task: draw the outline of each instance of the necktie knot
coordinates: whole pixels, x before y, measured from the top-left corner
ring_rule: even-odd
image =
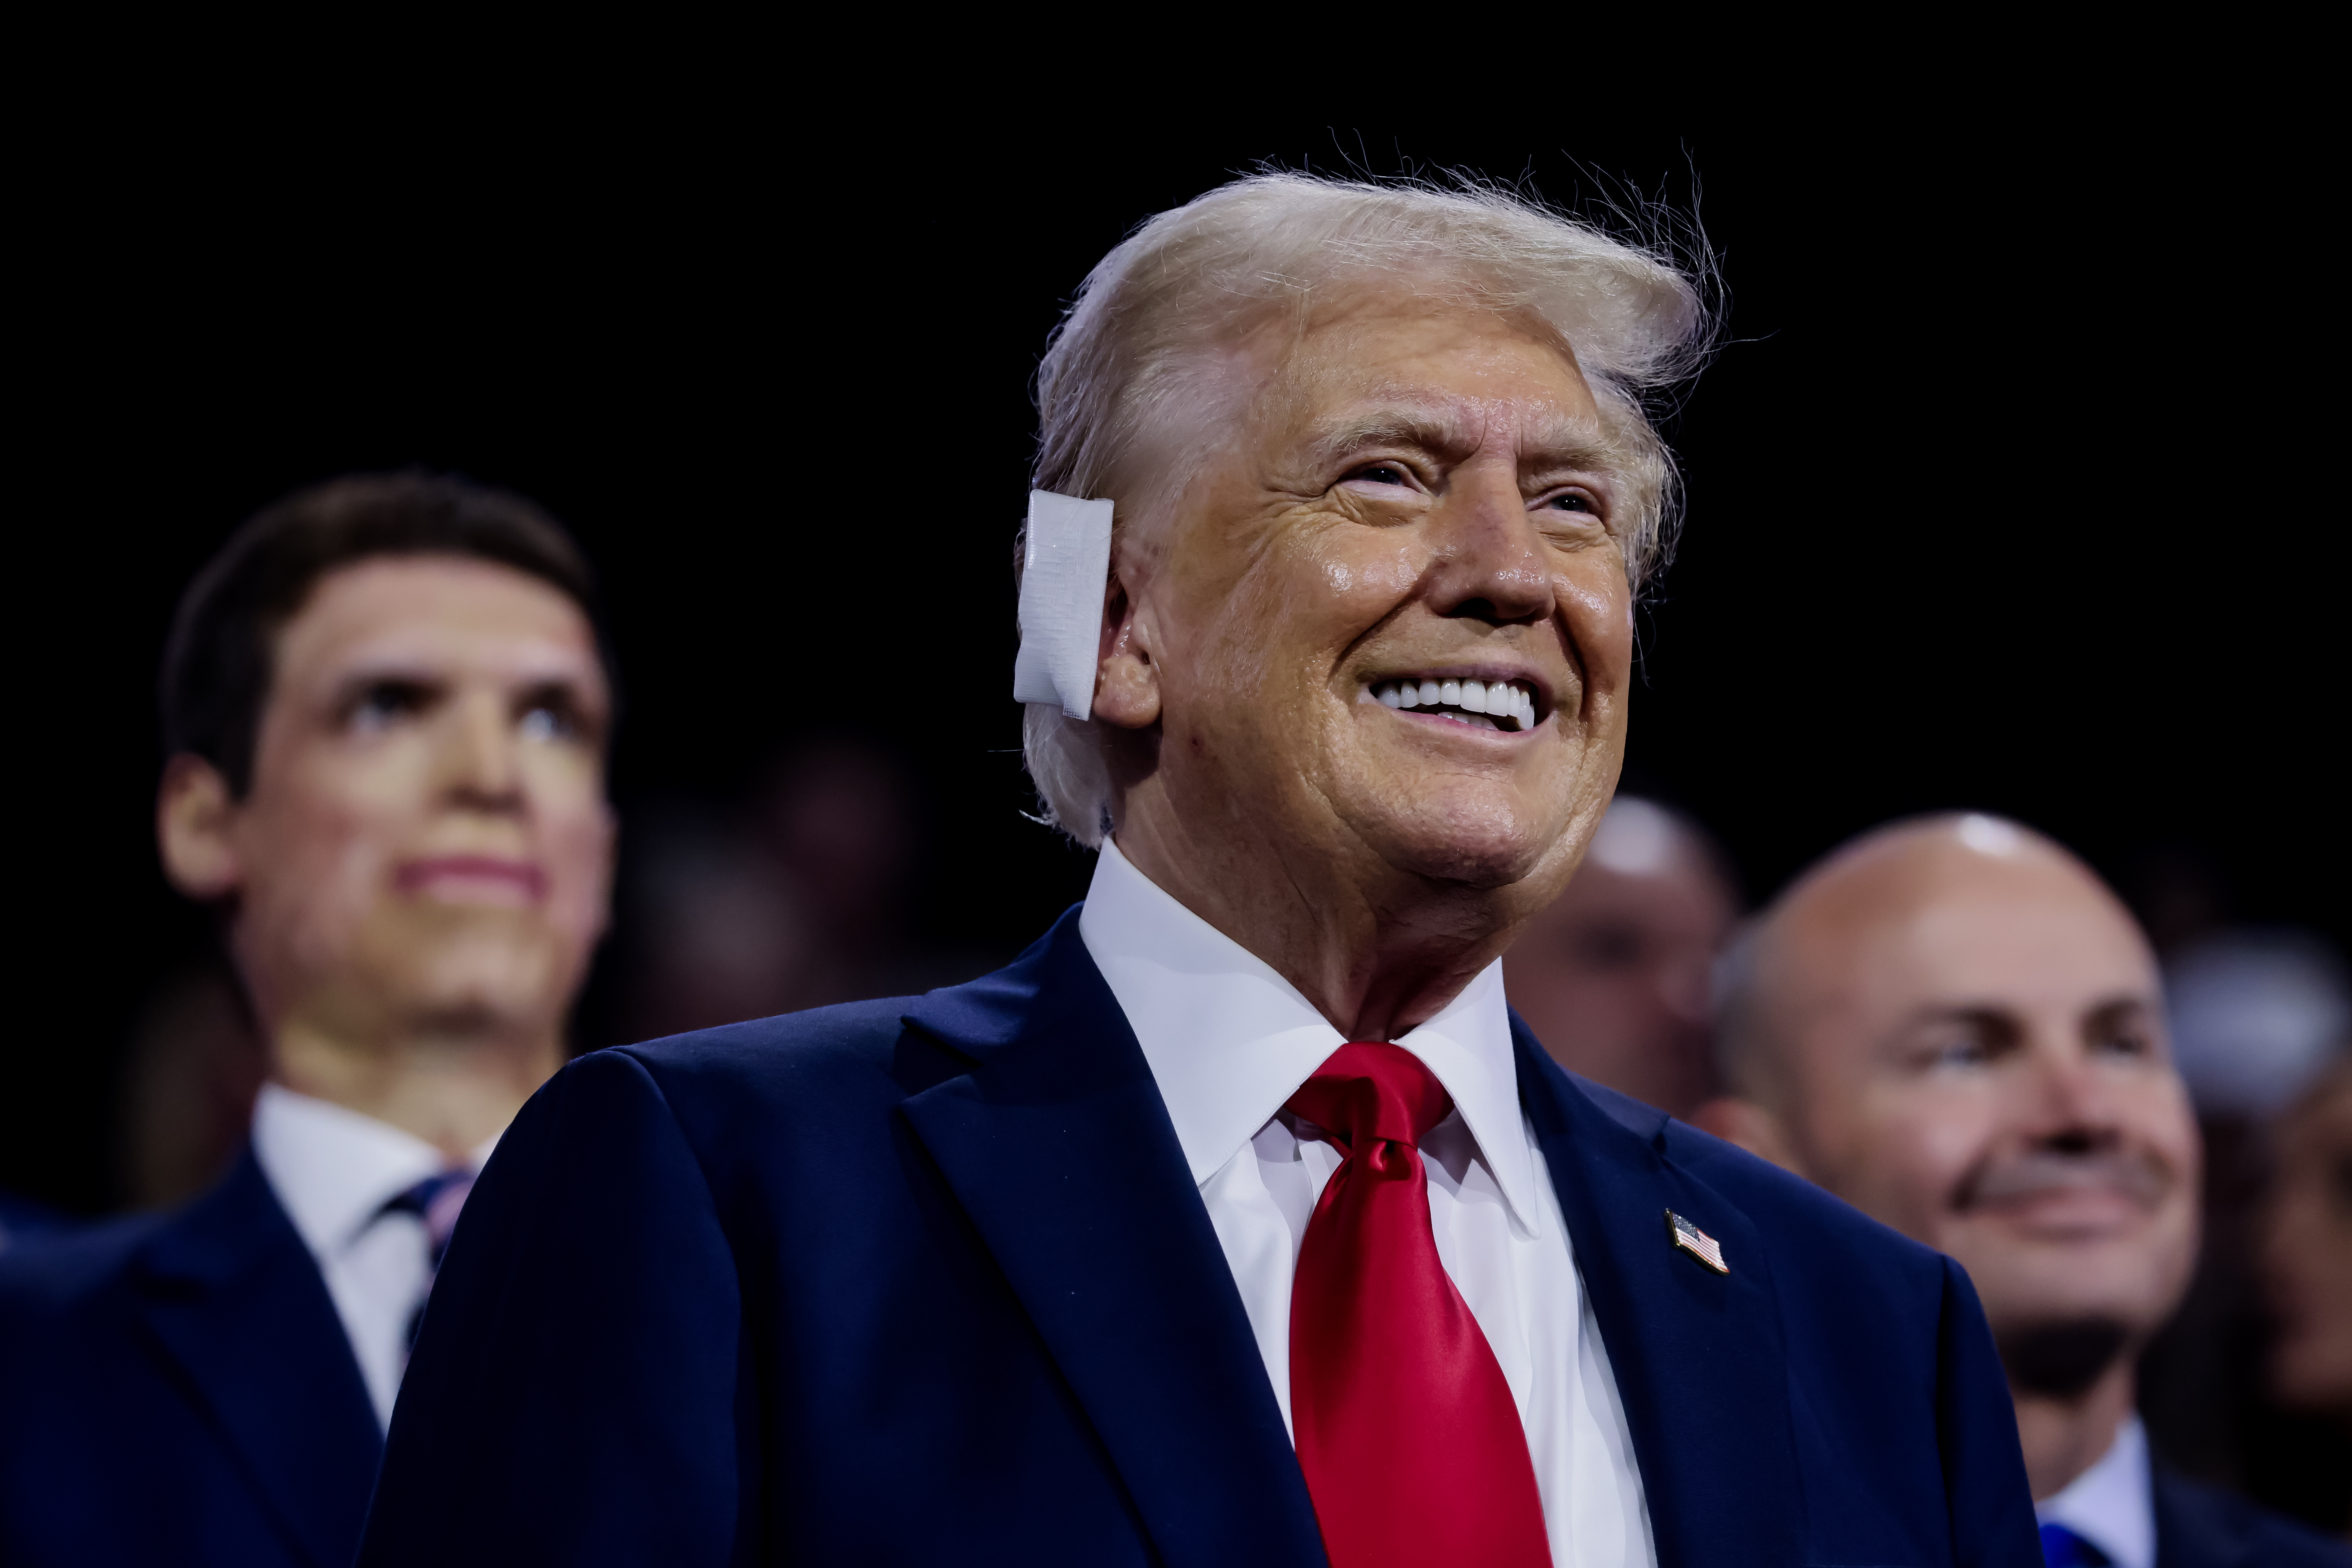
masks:
[[[424,1178],[386,1202],[382,1212],[416,1215],[424,1226],[433,1263],[436,1266],[447,1247],[459,1214],[476,1179],[476,1173],[460,1166]]]
[[[1386,1141],[1417,1148],[1422,1138],[1450,1113],[1454,1102],[1435,1076],[1410,1051],[1390,1042],[1349,1042],[1334,1052],[1286,1102],[1286,1109],[1327,1131],[1351,1154],[1364,1152],[1361,1145],[1370,1141]]]
[[[1477,1321],[1444,1267],[1435,1245],[1420,1140],[1454,1109],[1446,1090],[1412,1053],[1388,1042],[1349,1042],[1334,1052],[1286,1104],[1343,1151],[1302,1237],[1292,1285],[1290,1370],[1295,1444],[1332,1568],[1383,1568],[1404,1562],[1428,1568],[1550,1568],[1546,1523],[1525,1433],[1512,1391]]]

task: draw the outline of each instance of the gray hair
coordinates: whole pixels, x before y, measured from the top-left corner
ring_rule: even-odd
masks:
[[[1694,226],[1693,266],[1676,266],[1664,223],[1622,213],[1652,231],[1629,243],[1499,187],[1465,178],[1446,188],[1418,180],[1382,184],[1272,172],[1234,181],[1147,221],[1092,269],[1049,342],[1035,384],[1041,427],[1032,487],[1071,496],[1114,500],[1114,537],[1168,510],[1190,476],[1180,458],[1212,398],[1211,353],[1274,314],[1303,315],[1318,294],[1370,277],[1408,276],[1502,315],[1534,315],[1570,344],[1597,402],[1632,502],[1622,533],[1630,581],[1636,589],[1667,554],[1676,517],[1676,473],[1646,404],[1696,373],[1712,342],[1712,320],[1701,292],[1712,263]],[[1024,718],[1024,753],[1049,823],[1092,847],[1108,828],[1112,787],[1096,724],[1069,720],[1055,704],[1031,703]]]

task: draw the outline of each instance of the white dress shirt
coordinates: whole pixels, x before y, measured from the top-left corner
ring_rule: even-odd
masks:
[[[2059,1492],[2035,1507],[2039,1522],[2061,1524],[2103,1552],[2117,1568],[2156,1568],[2157,1544],[2149,1453],[2142,1421],[2134,1414],[2123,1423],[2106,1454]]]
[[[253,1151],[264,1174],[320,1270],[381,1423],[387,1426],[408,1353],[407,1327],[432,1276],[428,1242],[420,1215],[383,1212],[383,1205],[418,1182],[449,1168],[449,1161],[433,1144],[362,1113],[269,1083],[259,1091],[252,1126]],[[478,1172],[497,1142],[495,1136],[474,1150],[467,1163]]]
[[[1655,1568],[1654,1547],[1629,1428],[1544,1160],[1521,1110],[1499,962],[1487,967],[1438,1016],[1395,1041],[1430,1068],[1456,1107],[1421,1143],[1439,1260],[1475,1316],[1513,1393],[1530,1449],[1555,1568]],[[1079,923],[1080,935],[1137,1036],[1231,1268],[1286,1424],[1291,1420],[1288,1352],[1292,1276],[1313,1206],[1341,1156],[1328,1142],[1298,1140],[1276,1112],[1345,1038],[1285,979],[1142,875],[1106,840]]]

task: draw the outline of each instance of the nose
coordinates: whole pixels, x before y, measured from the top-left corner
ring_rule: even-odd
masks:
[[[1440,616],[1481,620],[1495,625],[1533,625],[1548,619],[1557,607],[1549,549],[1529,518],[1515,476],[1507,464],[1472,466],[1458,471],[1428,521],[1435,540],[1435,566],[1426,582],[1429,605]]]
[[[503,814],[518,813],[523,805],[519,752],[520,739],[503,704],[495,693],[475,691],[453,706],[452,721],[441,759],[445,794],[452,804],[472,810]]]
[[[2117,1135],[2118,1124],[2112,1087],[2081,1049],[2053,1042],[2036,1052],[2033,1080],[2043,1142],[2053,1147],[2074,1152],[2086,1152],[2111,1143]]]

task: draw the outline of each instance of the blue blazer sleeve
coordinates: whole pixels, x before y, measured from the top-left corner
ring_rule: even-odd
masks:
[[[467,1202],[402,1388],[359,1562],[367,1568],[557,1562],[576,1565],[669,1563],[684,1568],[756,1562],[760,1553],[757,1441],[735,1259],[705,1173],[654,1079],[628,1054],[600,1051],[558,1075],[519,1114]]]

